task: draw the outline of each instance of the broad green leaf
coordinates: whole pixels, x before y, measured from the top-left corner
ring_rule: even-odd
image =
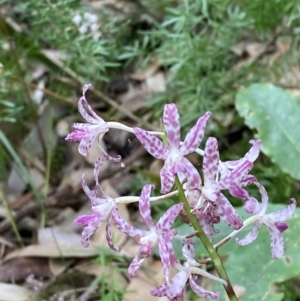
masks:
[[[251,128],[255,128],[258,132],[258,136],[262,141],[262,151],[272,159],[284,172],[288,173],[296,179],[300,179],[300,128],[299,124],[300,108],[300,101],[282,89],[270,84],[254,84],[238,93],[236,99],[236,107],[240,115],[245,118],[246,124]]]

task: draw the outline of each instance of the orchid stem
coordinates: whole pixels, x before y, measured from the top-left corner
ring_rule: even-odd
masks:
[[[184,209],[190,222],[197,233],[196,236],[200,239],[207,251],[213,263],[220,278],[226,281],[227,285],[224,284],[224,288],[230,301],[239,301],[234,291],[226,271],[220,258],[216,250],[208,238],[199,224],[196,216],[192,213],[191,208],[186,197],[182,186],[177,176],[176,175],[175,183],[178,193],[180,199],[184,204]]]

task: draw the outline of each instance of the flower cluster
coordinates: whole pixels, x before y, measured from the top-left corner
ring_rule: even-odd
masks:
[[[194,251],[194,243],[187,232],[186,236],[179,236],[174,226],[175,219],[179,217],[185,222],[190,223],[187,212],[187,207],[197,219],[206,236],[210,238],[216,233],[215,226],[223,219],[233,230],[231,237],[250,224],[254,224],[253,229],[244,239],[236,238],[236,242],[242,246],[253,242],[258,235],[260,226],[264,225],[269,229],[271,244],[271,253],[273,258],[280,258],[284,252],[282,232],[288,228],[285,221],[291,217],[295,211],[296,203],[294,199],[287,207],[277,212],[266,214],[268,203],[268,196],[266,190],[250,172],[260,152],[261,140],[250,141],[252,148],[239,160],[222,162],[219,155],[217,138],[209,137],[205,144],[204,151],[198,148],[203,139],[206,125],[211,114],[207,112],[200,118],[187,134],[182,143],[180,137],[180,122],[178,110],[175,104],[168,104],[164,106],[163,120],[164,132],[150,132],[140,128],[131,128],[116,122],[107,122],[98,116],[89,105],[85,97],[86,91],[92,86],[88,84],[83,87],[83,94],[78,103],[78,110],[86,122],[73,124],[74,131],[67,136],[66,140],[79,142],[78,152],[85,157],[96,139],[101,140],[106,132],[111,128],[115,128],[133,133],[148,152],[154,157],[165,162],[160,172],[161,188],[161,197],[151,197],[151,191],[156,188],[152,184],[145,185],[141,192],[140,197],[132,196],[121,197],[113,199],[105,193],[101,187],[98,178],[103,161],[120,162],[121,156],[113,158],[100,148],[103,153],[95,163],[94,175],[96,184],[96,190],[90,190],[85,180],[85,173],[82,177],[83,190],[91,201],[92,214],[78,217],[73,223],[85,227],[82,233],[82,245],[87,248],[91,236],[102,223],[106,220],[106,236],[109,247],[116,251],[120,251],[120,247],[114,246],[111,233],[111,225],[114,224],[119,230],[128,235],[137,238],[140,248],[129,266],[128,272],[130,277],[135,277],[137,271],[144,261],[152,254],[153,248],[157,245],[160,254],[164,276],[164,284],[151,290],[153,296],[165,296],[172,300],[183,300],[184,289],[187,283],[201,297],[213,299],[218,299],[221,293],[209,291],[199,286],[196,281],[197,276],[201,275],[220,282],[226,285],[226,281],[212,275],[201,269]],[[173,189],[176,177],[184,191],[188,206],[179,203],[171,206],[160,218],[155,226],[151,215],[150,202],[166,199],[177,194],[177,190]],[[149,230],[137,229],[119,215],[118,210],[118,203],[138,202],[140,214]],[[224,191],[243,201],[245,211],[253,215],[248,220],[243,221],[225,195]],[[175,239],[182,240],[183,246],[182,252],[187,261],[182,264],[177,258],[171,242]],[[185,156],[195,152],[203,157],[202,168],[195,167]],[[252,184],[256,185],[261,195],[261,202],[250,196],[246,188]],[[172,278],[171,269],[176,268],[177,272]]]

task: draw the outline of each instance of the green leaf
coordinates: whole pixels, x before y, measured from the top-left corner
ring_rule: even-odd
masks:
[[[262,140],[262,151],[272,159],[284,172],[288,173],[296,179],[300,180],[300,128],[299,124],[300,108],[300,101],[280,88],[276,87],[271,84],[255,84],[238,93],[236,99],[236,107],[240,115],[245,118],[246,124],[251,128],[257,129],[258,133],[258,138]]]

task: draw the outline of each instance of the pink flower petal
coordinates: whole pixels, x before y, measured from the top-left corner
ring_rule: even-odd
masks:
[[[284,208],[278,211],[271,213],[267,214],[267,218],[277,222],[282,222],[286,220],[291,218],[295,212],[296,208],[296,200],[294,199],[292,199],[292,204],[291,204]]]
[[[271,248],[272,258],[277,259],[275,258],[280,258],[283,256],[284,252],[284,247],[283,238],[281,233],[277,228],[275,224],[271,223],[264,223],[267,227],[269,231],[270,235],[271,244]]]
[[[208,187],[212,186],[214,185],[216,181],[216,177],[218,170],[219,158],[218,143],[216,138],[210,137],[207,141],[206,143],[203,160],[203,173],[205,181],[204,185]]]
[[[225,176],[218,182],[220,190],[221,189],[228,189],[232,186],[240,186],[240,182],[244,179],[243,178],[247,177],[249,172],[252,168],[253,167],[253,163],[249,161],[245,161],[228,174]]]
[[[109,160],[116,163],[121,161],[121,156],[114,158],[106,154],[98,158],[96,162],[95,161],[94,172],[94,176],[96,183],[96,184],[100,190],[103,194],[104,196],[108,196],[107,195],[103,190],[100,185],[99,182],[99,175],[100,169],[103,163],[104,162],[108,160]]]
[[[194,243],[192,240],[193,239],[184,239],[183,244],[182,253],[184,257],[185,257],[187,261],[189,260],[193,260],[195,258]]]
[[[163,167],[160,172],[161,184],[161,193],[163,193],[164,194],[169,192],[174,184],[175,180],[175,175],[171,172],[167,168]]]
[[[169,149],[179,149],[180,143],[180,124],[178,110],[175,104],[168,104],[164,106],[163,122],[164,128],[167,136],[168,144]]]
[[[188,276],[187,272],[185,270],[181,270],[183,271],[178,272],[168,284],[164,284],[151,290],[150,293],[154,296],[161,297],[166,296],[171,300],[177,297],[182,295]]]
[[[179,214],[183,207],[183,203],[179,203],[181,204],[176,204],[170,207],[161,217],[158,222],[156,226],[157,231],[162,233],[162,232],[170,230],[176,218]]]
[[[147,184],[149,185],[145,185],[142,191],[141,196],[139,202],[139,210],[142,217],[149,229],[153,229],[155,227],[153,223],[151,215],[150,202],[150,198],[151,190],[155,188],[155,186],[153,185]]]
[[[145,259],[146,258],[140,259],[138,257],[138,252],[133,259],[128,269],[128,271],[129,277],[133,278],[136,277],[137,270],[138,270]]]
[[[171,263],[170,258],[167,247],[163,239],[160,239],[159,242],[158,246],[162,264],[164,276],[165,281],[168,282],[169,282],[169,277],[171,269]]]
[[[211,112],[206,112],[203,116],[199,118],[195,126],[189,130],[189,131],[183,143],[180,148],[180,151],[182,154],[184,156],[193,152],[198,148],[204,136],[205,127],[208,120],[211,114]]]
[[[164,160],[166,159],[169,152],[169,151],[164,145],[162,141],[158,138],[150,134],[146,131],[142,129],[138,128],[134,128],[133,130],[135,135],[144,147],[153,157]]]
[[[256,223],[253,228],[247,236],[246,236],[242,239],[236,238],[236,241],[238,244],[243,246],[249,244],[254,241],[257,237],[259,232],[259,225]]]
[[[220,292],[214,292],[206,290],[203,288],[197,285],[192,276],[189,277],[189,282],[192,290],[195,292],[200,296],[204,298],[211,299],[219,299],[220,297]]]
[[[231,204],[224,195],[220,194],[219,201],[218,212],[221,218],[231,227],[236,230],[240,229],[243,225],[243,223],[239,216],[238,216],[236,212]]]
[[[122,232],[132,237],[141,237],[147,235],[148,232],[146,231],[140,230],[132,226],[127,222],[117,213],[117,209],[114,209],[112,212],[112,218],[117,228]]]
[[[90,84],[86,84],[83,88],[83,96],[79,99],[78,104],[78,108],[79,112],[86,121],[92,124],[98,124],[105,123],[103,119],[98,116],[90,106],[87,101],[85,97],[85,94],[88,89],[92,87],[92,85]]]
[[[115,247],[112,240],[111,223],[111,217],[109,217],[107,221],[106,228],[106,239],[108,244],[111,249],[117,252],[120,252],[121,251],[121,247]]]
[[[247,190],[246,190],[241,187],[235,185],[235,186],[230,187],[229,189],[229,193],[233,196],[240,199],[247,201],[249,198],[250,200],[250,196]]]
[[[261,207],[260,203],[254,198],[252,197],[250,197],[248,201],[246,201],[243,207],[245,211],[251,214],[255,214],[255,215],[260,213]]]
[[[179,165],[183,165],[185,168],[184,174],[185,174],[187,181],[187,190],[199,189],[201,186],[201,179],[198,171],[195,167],[188,159],[184,158],[183,157],[182,163]]]
[[[168,231],[164,234],[162,239],[163,239],[167,249],[167,252],[169,256],[171,266],[174,266],[178,261],[178,260],[175,254],[173,247],[172,240],[175,235],[176,235],[177,231],[173,229],[173,230]]]
[[[89,241],[90,237],[94,234],[97,229],[102,223],[104,220],[104,218],[96,214],[90,214],[92,215],[87,215],[79,216],[74,222],[75,225],[85,226],[85,227],[82,233],[81,239],[81,243],[84,247],[88,247],[89,245]]]

